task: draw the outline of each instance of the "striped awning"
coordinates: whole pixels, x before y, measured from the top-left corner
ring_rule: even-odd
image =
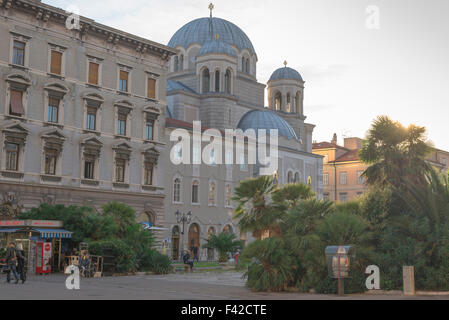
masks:
[[[38,228],[33,228],[33,230],[40,233],[40,238],[45,239],[50,239],[54,238],[61,239],[68,239],[72,238],[72,232],[62,229],[58,229]]]

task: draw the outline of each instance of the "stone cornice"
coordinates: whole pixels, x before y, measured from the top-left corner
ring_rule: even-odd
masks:
[[[134,48],[136,52],[141,54],[148,53],[158,56],[162,59],[168,61],[172,55],[176,55],[176,50],[169,47],[140,37],[103,25],[80,15],[80,30],[77,30],[80,38],[88,34],[104,39],[108,42],[117,45],[121,45]],[[70,14],[64,10],[37,1],[27,0],[0,0],[0,8],[7,10],[15,9],[23,11],[33,15],[39,20],[46,22],[50,20],[65,24],[66,21]]]

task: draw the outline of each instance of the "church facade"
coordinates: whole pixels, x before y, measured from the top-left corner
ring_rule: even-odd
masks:
[[[168,45],[178,52],[170,61],[167,85],[166,140],[167,147],[164,154],[163,169],[166,179],[165,218],[167,231],[164,236],[175,259],[182,250],[198,248],[200,259],[212,259],[214,253],[202,248],[210,235],[226,231],[235,233],[240,239],[250,240],[248,235],[239,232],[237,222],[233,218],[233,190],[242,180],[260,175],[258,165],[247,164],[248,154],[244,154],[243,164],[199,165],[173,164],[169,159],[169,154],[177,142],[170,141],[170,134],[179,127],[192,131],[192,123],[199,120],[204,128],[211,128],[223,131],[227,129],[255,130],[262,129],[278,129],[278,170],[272,173],[281,184],[300,182],[309,184],[318,195],[322,198],[322,156],[312,154],[312,136],[314,125],[305,122],[306,118],[304,111],[304,81],[299,72],[286,66],[275,70],[267,84],[257,82],[257,65],[258,57],[251,41],[239,27],[228,21],[212,16],[194,20],[186,24],[173,35]],[[192,213],[189,223],[183,223],[176,217],[175,212]],[[268,106],[264,105],[266,91],[268,96]],[[223,162],[226,157],[223,151]],[[235,163],[240,159],[232,159]]]

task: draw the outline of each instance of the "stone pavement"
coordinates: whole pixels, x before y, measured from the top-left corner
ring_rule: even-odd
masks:
[[[361,299],[365,300],[386,299],[392,300],[405,299],[449,299],[449,296],[437,296],[405,297],[401,295],[351,295],[340,298],[334,295],[321,295],[290,293],[254,293],[247,289],[240,273],[234,272],[208,272],[193,274],[174,274],[163,276],[154,275],[117,277],[94,278],[87,279],[81,278],[80,290],[66,290],[65,285],[65,279],[64,275],[36,276],[30,277],[29,281],[24,284],[6,284],[4,276],[0,278],[0,299],[21,299],[62,299],[66,300],[77,299],[121,299],[126,300],[130,299],[167,300],[232,300],[236,299],[247,300],[315,300],[340,299]]]

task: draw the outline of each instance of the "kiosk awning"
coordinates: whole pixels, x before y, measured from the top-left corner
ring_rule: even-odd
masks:
[[[57,229],[39,228],[33,228],[33,230],[40,233],[40,238],[45,239],[49,239],[56,238],[58,239],[63,238],[61,239],[68,238],[66,239],[72,238],[72,232],[62,229]]]

